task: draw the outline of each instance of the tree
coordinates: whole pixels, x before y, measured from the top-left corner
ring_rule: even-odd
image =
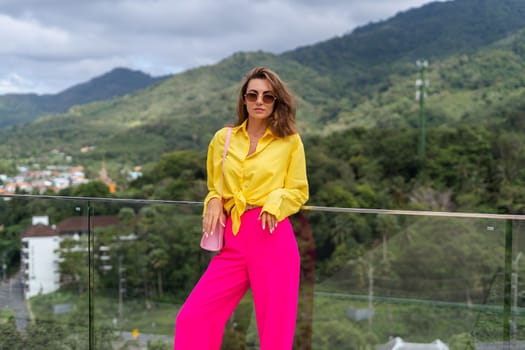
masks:
[[[59,271],[61,288],[73,290],[77,290],[80,294],[88,287],[88,277],[89,273],[87,264],[88,258],[87,254],[83,248],[87,246],[86,237],[80,237],[80,239],[76,240],[72,238],[65,238],[60,243],[59,253],[60,257],[59,264]]]
[[[90,181],[90,182],[79,185],[75,187],[69,187],[60,191],[59,195],[73,196],[78,197],[87,197],[106,198],[111,196],[109,189],[106,184],[99,181]]]
[[[156,270],[157,278],[157,288],[159,297],[163,297],[162,271],[168,266],[169,260],[169,254],[166,249],[159,245],[154,245],[155,249],[154,247],[149,253],[149,263],[155,272]]]
[[[23,340],[20,334],[17,329],[15,317],[11,315],[7,320],[3,321],[0,317],[0,334],[2,335],[0,338],[0,349],[19,350],[24,350]]]

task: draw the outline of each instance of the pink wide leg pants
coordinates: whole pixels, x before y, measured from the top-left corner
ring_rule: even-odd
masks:
[[[248,289],[252,289],[261,350],[292,350],[296,322],[300,269],[300,259],[297,244],[289,219],[282,220],[271,235],[267,228],[263,231],[258,217],[261,209],[257,208],[246,212],[242,215],[240,230],[237,236],[232,235],[231,219],[228,218],[225,233],[225,245],[222,251],[213,257],[207,269],[178,313],[175,326],[174,350],[220,350],[225,324]]]

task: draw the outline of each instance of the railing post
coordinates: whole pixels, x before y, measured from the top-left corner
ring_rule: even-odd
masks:
[[[505,227],[505,260],[504,283],[504,298],[503,321],[503,341],[506,343],[504,349],[506,349],[510,346],[511,336],[511,330],[512,296],[511,284],[512,276],[512,262],[513,240],[512,225],[513,223],[511,219],[507,219]]]
[[[91,203],[89,200],[87,204],[88,224],[88,328],[89,348],[90,350],[95,349],[94,307],[94,264],[93,260],[94,244],[94,232],[92,232],[92,222],[91,224],[92,210]]]

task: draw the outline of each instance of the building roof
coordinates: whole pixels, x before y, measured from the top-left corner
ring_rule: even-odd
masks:
[[[23,232],[22,233],[22,237],[47,237],[56,236],[57,232],[51,227],[46,225],[41,224],[38,224],[31,226],[28,228]]]
[[[88,218],[87,216],[77,216],[73,217],[67,218],[62,221],[56,226],[56,230],[58,234],[63,234],[84,232],[88,232],[89,225],[93,229],[110,226],[117,225],[119,221],[117,216],[92,216]]]

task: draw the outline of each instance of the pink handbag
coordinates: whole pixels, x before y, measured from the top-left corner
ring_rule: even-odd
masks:
[[[205,250],[212,251],[219,251],[222,249],[224,242],[224,227],[221,225],[220,220],[218,220],[216,226],[213,230],[213,234],[207,236],[203,233],[200,244],[200,247]],[[222,197],[224,174],[224,163],[226,156],[232,130],[231,126],[228,130],[226,138],[224,147],[222,160],[221,181],[221,201]]]

